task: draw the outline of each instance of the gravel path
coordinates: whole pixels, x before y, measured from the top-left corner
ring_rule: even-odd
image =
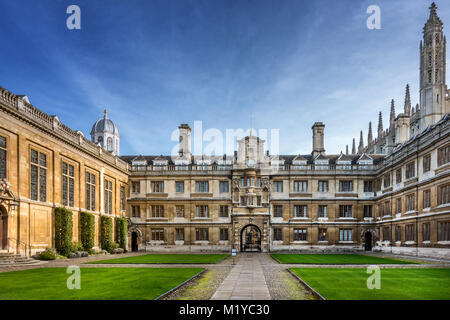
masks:
[[[316,299],[307,288],[291,275],[287,270],[288,267],[281,265],[273,259],[271,258],[269,254],[259,254],[259,259],[262,266],[267,285],[271,296],[273,300],[314,300]]]
[[[224,268],[209,267],[206,272],[196,279],[190,282],[166,296],[163,300],[209,300],[223,281],[227,276],[232,268],[231,266],[227,266]]]

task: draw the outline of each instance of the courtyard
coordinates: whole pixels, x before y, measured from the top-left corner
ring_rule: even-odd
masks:
[[[0,268],[0,299],[13,300],[91,300],[95,299],[106,300],[151,300],[156,298],[168,300],[315,300],[323,298],[329,300],[389,300],[393,299],[406,300],[414,299],[425,300],[450,300],[450,261],[391,256],[346,254],[287,254],[241,253],[233,258],[227,254],[157,254],[129,253],[121,255],[56,260],[37,266]],[[66,283],[70,275],[65,271],[68,266],[80,266],[81,289],[68,289]],[[380,289],[368,289],[367,280],[370,275],[366,272],[368,264],[380,267]]]

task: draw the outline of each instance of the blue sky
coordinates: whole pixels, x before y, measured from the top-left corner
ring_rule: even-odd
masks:
[[[175,143],[169,139],[173,130],[181,123],[193,124],[195,120],[203,120],[203,129],[216,128],[225,133],[225,129],[249,128],[251,113],[255,129],[280,129],[280,154],[310,153],[312,148],[311,127],[315,121],[325,122],[325,148],[329,154],[339,152],[363,131],[366,142],[368,121],[375,129],[379,111],[383,112],[385,128],[389,117],[390,100],[395,99],[397,112],[402,112],[405,84],[410,83],[413,104],[417,104],[419,85],[419,44],[431,1],[412,0],[359,1],[239,0],[163,0],[159,1],[115,0],[39,0],[0,0],[0,26],[2,33],[0,56],[0,85],[16,94],[27,94],[33,105],[50,114],[56,114],[63,123],[88,135],[93,124],[108,108],[110,118],[118,125],[121,136],[121,154],[169,154]],[[81,30],[67,30],[66,25],[66,7],[75,3],[81,7]],[[367,7],[373,3],[381,7],[381,30],[366,29]],[[450,16],[450,2],[437,0],[438,14],[444,23],[444,32]]]

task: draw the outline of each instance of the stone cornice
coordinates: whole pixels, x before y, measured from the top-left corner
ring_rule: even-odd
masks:
[[[61,123],[57,117],[48,115],[2,87],[0,87],[0,111],[7,113],[19,120],[24,122],[57,139],[75,148],[92,157],[105,163],[128,175],[128,164],[124,161],[108,152],[89,140],[79,131],[74,131]]]

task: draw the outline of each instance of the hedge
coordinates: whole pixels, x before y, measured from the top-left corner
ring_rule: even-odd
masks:
[[[65,208],[61,207],[55,209],[55,247],[58,253],[64,256],[68,256],[72,249],[73,227],[73,221],[72,212]]]
[[[93,214],[85,212],[81,212],[80,215],[80,236],[82,245],[84,250],[89,252],[90,251],[91,251],[94,245],[95,233],[95,218]]]
[[[101,248],[106,251],[111,252],[113,249],[114,244],[113,239],[113,233],[112,218],[103,215],[102,217],[101,215],[101,227],[100,240]]]
[[[119,245],[119,247],[126,251],[127,241],[128,226],[128,222],[127,219],[123,218],[116,218],[116,233],[117,241]]]

